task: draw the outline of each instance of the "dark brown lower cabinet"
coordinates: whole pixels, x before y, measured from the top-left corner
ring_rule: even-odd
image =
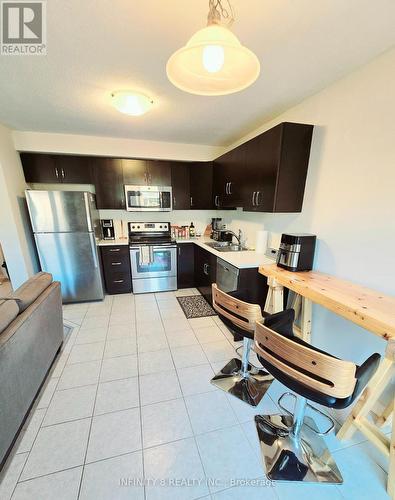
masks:
[[[182,243],[178,245],[178,265],[177,286],[179,289],[186,288],[191,288],[195,286],[195,261],[194,257],[195,253],[195,247],[194,243]]]
[[[117,246],[113,245],[100,247],[103,267],[103,271],[106,291],[109,294],[130,293],[132,291],[131,272],[129,249],[128,245]]]
[[[212,305],[212,293],[211,286],[216,280],[216,267],[217,257],[211,253],[196,245],[195,250],[195,286],[210,305]]]

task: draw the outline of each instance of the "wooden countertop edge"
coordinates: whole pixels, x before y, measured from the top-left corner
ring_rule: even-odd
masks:
[[[315,272],[290,272],[280,268],[275,264],[266,264],[259,267],[259,273],[267,277],[275,279],[278,283],[335,313],[388,341],[395,339],[395,297],[387,296],[378,292],[326,274]],[[373,314],[374,306],[371,301],[380,301],[380,307]],[[330,294],[335,294],[338,298],[333,298]],[[380,309],[385,307],[385,311]]]

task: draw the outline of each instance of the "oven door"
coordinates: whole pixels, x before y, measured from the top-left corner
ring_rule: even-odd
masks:
[[[125,186],[126,209],[129,211],[172,211],[172,187],[148,186]]]
[[[158,246],[152,246],[151,258],[152,256],[151,263],[142,263],[140,256],[140,247],[130,247],[130,254],[132,279],[147,278],[152,278],[176,276],[177,272],[177,248],[174,246],[165,246],[162,245]]]

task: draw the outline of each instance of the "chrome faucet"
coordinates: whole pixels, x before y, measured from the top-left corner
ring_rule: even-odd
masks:
[[[230,230],[226,230],[225,232],[232,235],[237,239],[239,247],[240,245],[241,247],[242,233],[241,229],[238,230],[238,235],[232,231]]]

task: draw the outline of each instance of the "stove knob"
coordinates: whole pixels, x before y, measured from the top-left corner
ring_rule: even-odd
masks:
[[[161,228],[162,228],[162,225],[158,226]]]
[[[140,226],[137,226],[137,229],[140,229]]]
[[[132,229],[135,229],[135,226],[132,226]]]

